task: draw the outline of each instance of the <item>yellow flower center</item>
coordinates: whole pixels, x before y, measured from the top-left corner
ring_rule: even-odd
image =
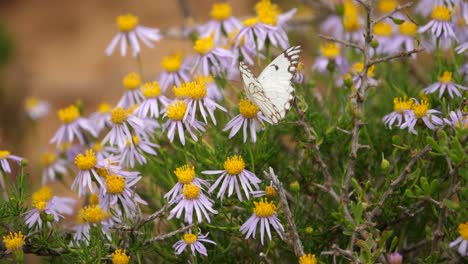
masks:
[[[378,4],[378,8],[381,13],[389,13],[393,11],[398,5],[398,1],[394,0],[380,0]]]
[[[415,115],[417,118],[421,118],[425,116],[426,115],[428,110],[429,110],[429,104],[427,101],[423,100],[422,99],[420,104],[413,104],[413,111]]]
[[[84,156],[82,153],[80,153],[75,157],[74,162],[77,167],[81,170],[89,170],[95,167],[97,163],[97,159],[93,150],[92,149],[87,149]]]
[[[123,124],[127,119],[128,117],[128,111],[120,107],[117,107],[112,110],[110,119],[112,123],[119,125]]]
[[[135,72],[131,72],[124,77],[122,82],[125,89],[129,90],[133,90],[138,89],[141,84],[141,80],[140,76],[136,73]]]
[[[39,104],[39,100],[35,97],[30,97],[26,99],[25,105],[27,110],[32,110],[36,108]]]
[[[115,264],[128,264],[130,259],[130,257],[126,255],[125,250],[117,249],[112,254],[112,263]]]
[[[248,100],[244,99],[242,99],[239,103],[239,109],[242,116],[246,118],[253,118],[257,117],[257,113],[259,112],[259,107]]]
[[[92,148],[94,148],[92,149],[96,152],[98,152],[102,151],[103,147],[100,143],[95,143]]]
[[[171,119],[175,121],[180,121],[183,119],[186,112],[187,108],[185,101],[178,100],[168,105],[166,109],[166,115]]]
[[[10,251],[15,251],[22,248],[25,243],[25,239],[26,237],[19,231],[18,233],[14,232],[10,232],[9,235],[3,236],[3,243],[4,243],[7,250]]]
[[[87,222],[92,223],[99,223],[109,217],[109,215],[107,212],[103,211],[99,205],[90,205],[80,209],[79,213],[82,219]]]
[[[110,112],[111,108],[111,105],[107,103],[103,102],[98,106],[98,112],[102,114],[106,114],[106,113]]]
[[[227,173],[232,176],[238,175],[240,173],[244,170],[245,166],[245,164],[242,157],[237,155],[233,155],[235,156],[229,157],[227,158],[224,163],[224,168]]]
[[[265,199],[262,199],[258,202],[254,202],[255,207],[254,210],[255,215],[256,215],[259,217],[269,217],[275,214],[276,210],[276,207],[271,200],[271,202],[269,202]]]
[[[200,189],[197,185],[191,184],[185,184],[183,190],[183,194],[186,199],[193,200],[198,198],[200,194]]]
[[[299,260],[299,264],[316,264],[317,262],[315,254],[306,254],[302,256],[301,256]]]
[[[459,226],[459,232],[460,234],[464,240],[468,240],[468,222],[464,222],[466,223],[460,223]]]
[[[214,4],[213,5],[210,14],[212,18],[219,21],[223,21],[231,16],[231,6],[227,3],[216,3]]]
[[[131,14],[126,14],[128,15],[121,15],[117,17],[116,22],[117,26],[120,31],[127,32],[132,31],[138,24],[138,17]]]
[[[274,187],[270,186],[266,186],[265,189],[265,191],[268,197],[272,198],[276,197],[276,189],[275,191]]]
[[[61,121],[66,124],[70,123],[74,121],[81,116],[80,115],[79,108],[74,105],[70,105],[70,106],[59,110],[58,113],[58,115]]]
[[[355,73],[359,73],[363,71],[364,67],[363,63],[355,63],[352,67],[352,71]],[[375,65],[372,65],[372,66],[368,68],[368,72],[367,76],[369,77],[373,77],[374,73]]]
[[[188,184],[192,182],[195,177],[195,175],[194,166],[185,165],[175,169],[177,170],[174,171],[174,172],[180,184]]]
[[[392,34],[393,28],[391,24],[387,22],[379,22],[375,24],[374,27],[373,31],[375,35],[382,36],[391,36]]]
[[[213,82],[213,78],[212,76],[208,76],[198,75],[199,76],[195,76],[194,79],[197,82],[203,83],[207,84]]]
[[[343,25],[345,29],[345,31],[349,32],[353,32],[358,31],[361,27],[361,22],[359,21],[359,17],[356,15],[345,15],[343,18]]]
[[[97,194],[91,194],[89,198],[89,203],[92,205],[98,205],[99,203],[99,198]]]
[[[450,21],[451,17],[451,12],[449,8],[443,5],[437,6],[438,5],[434,6],[431,16],[434,20],[443,21]]]
[[[41,164],[45,167],[47,167],[51,165],[56,161],[57,157],[55,153],[47,152],[45,153],[43,153],[41,157]]]
[[[320,44],[320,49],[322,56],[332,59],[336,58],[340,53],[340,48],[337,44],[337,43],[332,42],[328,42],[321,45]]]
[[[47,204],[47,200],[48,202],[52,197],[53,196],[52,192],[50,188],[46,186],[45,186],[40,189],[32,194],[32,206],[36,208],[40,211],[43,211],[45,208]]]
[[[259,21],[258,18],[254,17],[252,18],[248,18],[243,21],[243,25],[246,27],[252,27],[258,24]]]
[[[183,61],[183,58],[181,54],[180,53],[176,53],[176,54],[169,56],[164,56],[161,62],[161,66],[168,72],[177,72],[180,68]]]
[[[410,99],[407,100],[406,96],[402,98],[400,97],[395,97],[393,101],[394,105],[394,111],[400,113],[404,113],[405,110],[409,110],[411,109],[414,102]]]
[[[174,86],[173,91],[176,96],[180,98],[190,98],[194,100],[199,100],[204,98],[207,94],[207,89],[204,81],[193,81],[191,82],[182,83],[179,87],[175,87]]]
[[[451,83],[452,79],[452,72],[446,71],[444,71],[442,75],[442,76],[439,77],[439,82],[446,84],[447,84]]]
[[[10,152],[6,150],[0,150],[0,159],[2,159],[7,158],[10,154]]]
[[[116,174],[112,174],[112,175],[107,176],[105,182],[107,192],[111,193],[112,194],[120,194],[125,189],[126,185],[124,177],[115,175]]]
[[[147,98],[154,98],[158,97],[161,93],[161,90],[158,82],[154,81],[156,82],[149,82],[144,84],[141,88],[143,95]]]
[[[410,21],[406,21],[399,25],[399,30],[402,35],[410,36],[414,37],[416,35],[417,29],[417,25]]]
[[[183,239],[185,243],[191,245],[189,244],[194,244],[197,240],[197,235],[190,233],[186,233],[188,234],[184,234]]]
[[[271,0],[261,0],[255,5],[255,9],[259,21],[265,24],[272,25],[276,25],[278,16],[281,12],[278,6],[279,5],[273,4],[269,1]]]
[[[198,38],[195,43],[194,47],[193,47],[195,51],[202,55],[209,53],[214,47],[214,41],[212,36],[209,36],[205,38]]]
[[[109,176],[109,171],[105,168],[95,168],[96,171],[98,175],[104,178],[107,178],[105,177]]]

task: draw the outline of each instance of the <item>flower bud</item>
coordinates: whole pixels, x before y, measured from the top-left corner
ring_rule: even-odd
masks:
[[[291,191],[295,192],[299,192],[300,188],[300,185],[298,181],[295,181],[289,184],[291,185],[289,186],[291,190]]]
[[[377,40],[373,40],[371,43],[371,47],[375,49],[379,46],[379,42]]]
[[[395,252],[388,255],[388,260],[390,264],[400,264],[402,263],[402,259],[403,259],[402,255],[397,252]]]
[[[314,231],[313,227],[307,227],[305,230],[306,234],[312,234]]]

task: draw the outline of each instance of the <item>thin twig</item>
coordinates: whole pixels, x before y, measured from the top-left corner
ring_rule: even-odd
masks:
[[[312,184],[314,185],[325,192],[329,193],[339,205],[340,202],[340,197],[336,193],[331,187],[327,187],[323,185],[315,183]]]
[[[287,200],[286,193],[282,184],[279,180],[273,169],[269,166],[269,172],[264,171],[264,175],[268,178],[270,178],[274,187],[277,189],[279,196],[280,202],[281,202],[284,214],[288,223],[289,231],[293,248],[296,256],[300,257],[304,255],[304,249],[297,230],[296,225]]]
[[[161,241],[173,236],[178,235],[176,234],[182,233],[191,228],[195,226],[194,225],[193,222],[192,224],[180,228],[176,230],[169,233],[164,234],[160,235],[157,236],[147,240],[143,243],[143,246],[146,246],[153,243],[157,241]]]
[[[394,59],[406,57],[410,57],[413,54],[421,52],[425,49],[421,48],[419,49],[414,49],[410,51],[404,52],[406,51],[401,51],[401,52],[383,57],[374,59],[369,62],[369,64],[370,66],[384,62],[386,62]]]
[[[320,34],[318,36],[323,39],[328,40],[326,41],[336,42],[344,45],[347,46],[355,48],[361,51],[365,50],[363,49],[365,48],[356,43],[350,42],[345,40],[339,39],[333,37]]]
[[[409,2],[403,5],[400,5],[393,10],[392,12],[385,14],[378,18],[374,20],[374,24],[375,24],[387,18],[391,17],[398,12],[399,12],[404,9],[406,9],[412,6],[413,4],[413,2]]]
[[[131,226],[124,225],[120,225],[118,224],[113,227],[113,229],[117,229],[123,231],[133,231],[137,230],[147,223],[154,220],[155,219],[164,216],[167,210],[170,206],[170,204],[165,204],[161,209],[146,217],[135,223]]]

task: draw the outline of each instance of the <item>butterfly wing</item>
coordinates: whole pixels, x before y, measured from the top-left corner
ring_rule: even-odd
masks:
[[[262,111],[268,117],[275,123],[276,123],[283,119],[291,107],[291,103],[295,96],[293,82],[292,80],[296,72],[300,58],[301,46],[293,46],[284,51],[283,53],[278,56],[267,66],[265,68],[257,78],[264,95],[275,108],[278,111],[273,113],[267,109],[263,109],[259,104],[259,107]]]

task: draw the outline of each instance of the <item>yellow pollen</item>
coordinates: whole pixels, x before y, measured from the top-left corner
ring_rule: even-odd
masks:
[[[450,9],[443,5],[437,6],[438,5],[434,6],[431,16],[434,20],[443,21],[450,21],[451,17],[451,13]]]
[[[259,107],[248,100],[244,99],[242,99],[239,103],[239,109],[242,116],[246,118],[256,118],[259,111]]]
[[[171,119],[175,121],[180,121],[184,118],[187,108],[185,101],[178,100],[168,105],[166,109],[166,115]]]
[[[212,36],[209,36],[205,38],[198,38],[195,43],[194,47],[193,47],[195,51],[202,55],[204,55],[210,52],[214,47],[214,41]]]
[[[414,37],[416,35],[417,29],[417,25],[410,21],[406,21],[399,25],[399,30],[402,35],[410,36]]]
[[[177,170],[174,171],[174,172],[180,184],[188,184],[192,182],[195,177],[195,175],[194,166],[185,165],[175,169]]]
[[[105,182],[107,192],[113,194],[120,194],[124,190],[126,185],[125,180],[122,176],[118,176],[114,174],[107,176]]]
[[[35,109],[39,104],[39,100],[35,97],[30,97],[26,99],[25,104],[26,109],[29,110]]]
[[[357,74],[357,73],[361,73],[363,71],[364,67],[363,63],[355,63],[352,67],[352,71]],[[372,65],[372,66],[368,68],[368,72],[367,76],[369,77],[373,77],[374,73],[375,65]]]
[[[258,18],[254,17],[252,18],[248,18],[243,21],[243,25],[246,27],[252,27],[258,24],[259,21]]]
[[[279,5],[273,4],[272,4],[270,0],[261,0],[255,5],[255,9],[259,21],[265,24],[272,25],[276,25],[277,21],[277,17],[280,15],[281,11],[278,6]]]
[[[198,198],[200,194],[200,189],[197,185],[191,184],[185,184],[183,190],[183,194],[186,199],[193,200]]]
[[[245,164],[242,157],[237,155],[233,155],[235,156],[229,157],[227,158],[224,163],[224,168],[227,173],[232,176],[238,175],[239,174],[244,170],[245,166]]]
[[[197,82],[203,83],[207,84],[213,82],[213,78],[212,76],[208,76],[198,75],[199,76],[195,76],[194,79]]]
[[[447,84],[451,83],[452,79],[452,72],[446,71],[444,71],[442,75],[442,76],[439,77],[439,82],[446,84]]]
[[[81,170],[89,170],[95,167],[97,163],[97,159],[93,150],[92,149],[87,149],[84,156],[82,153],[80,153],[75,157],[74,162],[77,167]]]
[[[98,175],[104,178],[107,178],[105,177],[109,176],[109,171],[107,169],[103,168],[95,168],[96,171]]]
[[[97,194],[91,194],[89,198],[89,203],[92,205],[98,205],[99,203],[99,198]]]
[[[180,68],[183,61],[183,58],[181,54],[180,53],[176,53],[176,54],[168,56],[163,57],[162,61],[161,62],[161,66],[168,72],[177,72]]]
[[[61,121],[66,124],[70,123],[74,121],[81,116],[80,115],[79,108],[74,105],[70,105],[70,106],[59,110],[58,113],[58,115]]]
[[[270,186],[266,186],[265,189],[265,191],[268,197],[272,198],[276,197],[276,189],[275,191],[274,187]]]
[[[131,72],[124,77],[122,81],[124,88],[128,90],[134,90],[138,88],[141,84],[141,80],[140,76],[136,73],[135,72]]]
[[[256,215],[259,217],[269,217],[275,214],[276,210],[276,206],[272,203],[274,202],[269,202],[265,199],[261,199],[260,201],[256,202],[254,202],[255,207],[254,210],[255,215]]]
[[[158,82],[154,81],[156,82],[149,82],[144,84],[141,88],[143,95],[147,98],[154,98],[158,97],[161,93],[161,90]]]
[[[320,44],[320,49],[322,56],[332,59],[336,58],[340,53],[340,48],[336,43],[332,42],[328,42],[321,45]]]
[[[41,159],[41,163],[44,167],[48,167],[54,163],[56,161],[57,157],[55,153],[47,152],[46,152],[42,154]]]
[[[410,99],[407,99],[406,96],[402,98],[400,97],[395,97],[393,101],[394,105],[394,111],[400,113],[404,113],[405,110],[409,110],[411,109],[414,102]]]
[[[53,196],[52,192],[50,188],[46,186],[45,186],[40,189],[32,194],[32,206],[36,208],[40,211],[42,212],[45,208],[47,204],[47,200],[48,202],[52,197]]]
[[[196,80],[198,81],[195,81],[183,83],[178,87],[173,87],[173,91],[176,96],[180,98],[190,98],[194,100],[199,100],[204,98],[207,94],[207,89],[205,83],[205,82]]]
[[[317,262],[315,254],[306,254],[302,256],[301,256],[299,260],[299,264],[316,264]]]
[[[128,111],[123,108],[119,107],[117,107],[112,110],[110,119],[112,123],[119,125],[123,124],[127,119],[129,114]]]
[[[422,99],[420,104],[413,104],[413,111],[415,115],[417,118],[421,118],[425,116],[426,115],[428,110],[429,110],[429,104],[427,101],[423,100]]]
[[[128,264],[130,259],[130,257],[126,255],[125,250],[117,249],[112,254],[112,263],[115,264]]]
[[[378,8],[381,13],[389,13],[393,11],[398,5],[398,1],[394,0],[380,0],[378,4]]]
[[[90,205],[80,209],[79,213],[83,220],[90,223],[99,223],[103,220],[105,220],[109,216],[107,212],[103,211],[99,205]]]
[[[127,14],[125,15],[121,15],[117,17],[116,22],[118,29],[123,32],[128,32],[133,30],[138,24],[138,17],[131,14]]]
[[[98,112],[102,114],[106,114],[106,113],[110,112],[111,108],[111,105],[107,103],[103,102],[98,106]]]
[[[190,245],[195,243],[197,240],[197,235],[190,233],[186,233],[188,234],[184,234],[183,239],[185,243]]]
[[[374,27],[373,31],[375,35],[382,36],[391,36],[392,34],[393,28],[391,24],[387,22],[379,22],[375,24]]]
[[[25,243],[25,239],[26,237],[19,231],[18,233],[14,232],[11,232],[7,235],[3,236],[3,243],[4,243],[7,250],[10,251],[15,251],[22,248]]]
[[[3,159],[7,158],[10,154],[10,152],[6,150],[0,150],[0,160]]]
[[[464,222],[466,223],[460,223],[459,226],[459,232],[460,234],[464,240],[468,240],[468,222]]]
[[[214,3],[211,10],[210,14],[212,18],[219,21],[223,21],[230,17],[232,12],[231,7],[228,3]]]

